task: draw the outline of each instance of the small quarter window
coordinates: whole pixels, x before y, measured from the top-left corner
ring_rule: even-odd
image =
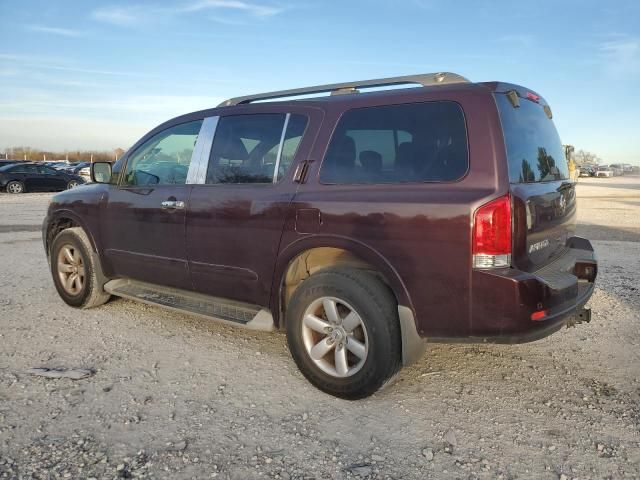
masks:
[[[128,159],[123,184],[131,186],[168,185],[182,185],[186,184],[187,175],[194,147],[202,124],[202,119],[169,128],[153,136],[139,147]]]
[[[444,101],[362,108],[348,111],[342,116],[334,133],[321,168],[320,179],[322,183],[345,184],[399,183],[433,181],[438,182],[454,181],[463,177],[468,168],[468,154],[466,128],[462,109],[456,102]]]

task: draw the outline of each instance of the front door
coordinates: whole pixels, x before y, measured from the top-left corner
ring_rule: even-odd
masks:
[[[150,137],[130,154],[118,183],[110,188],[101,224],[104,254],[107,263],[106,268],[112,276],[130,278],[180,288],[190,289],[191,285],[186,258],[185,235],[185,214],[191,186],[186,182],[194,149],[202,123],[202,119],[170,127]]]
[[[197,292],[268,307],[275,263],[285,220],[290,213],[290,206],[297,184],[292,181],[296,162],[308,156],[321,119],[320,110],[297,107],[265,107],[259,113],[243,114],[238,106],[238,113],[221,116],[218,121],[207,170],[200,183],[193,186],[186,219],[187,249],[193,286]]]

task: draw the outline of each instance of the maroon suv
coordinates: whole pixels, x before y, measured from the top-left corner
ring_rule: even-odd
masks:
[[[286,330],[290,351],[303,374],[318,388],[343,398],[360,398],[374,393],[404,365],[419,359],[427,341],[520,343],[541,338],[563,327],[591,319],[584,306],[593,291],[598,266],[590,241],[574,236],[576,213],[575,183],[570,180],[561,142],[553,124],[551,109],[540,95],[520,86],[498,82],[472,83],[460,76],[448,73],[370,80],[282,91],[232,99],[213,109],[191,113],[166,122],[145,135],[114,165],[96,162],[92,169],[93,184],[54,196],[42,230],[56,289],[67,304],[82,308],[98,306],[116,295],[257,330]],[[401,84],[419,84],[411,88],[362,90]],[[309,96],[330,91],[330,96]]]

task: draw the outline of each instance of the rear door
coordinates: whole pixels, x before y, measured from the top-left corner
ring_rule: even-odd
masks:
[[[500,115],[508,160],[509,177],[514,211],[514,231],[513,262],[517,268],[526,271],[535,271],[566,251],[567,239],[574,235],[576,222],[576,207],[575,182],[570,180],[568,166],[563,147],[551,117],[551,111],[542,98],[533,93],[511,90],[512,93],[496,93],[495,97]]]
[[[22,177],[22,180],[24,184],[26,191],[40,191],[43,189],[44,181],[43,176],[38,173],[37,165],[33,164],[28,164],[24,165],[21,165],[11,172],[17,173],[16,178]]]
[[[67,178],[63,175],[52,168],[45,165],[38,165],[37,168],[39,173],[40,179],[42,183],[43,189],[52,190],[65,190],[67,187]]]
[[[321,111],[299,107],[273,106],[261,109],[260,113],[230,114],[219,117],[206,173],[192,189],[186,221],[187,249],[193,287],[198,292],[263,306],[269,306],[273,272],[283,228],[297,185],[292,179],[296,163],[308,156],[321,119]]]

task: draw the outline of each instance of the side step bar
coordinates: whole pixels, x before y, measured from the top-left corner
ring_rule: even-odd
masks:
[[[195,315],[233,325],[255,330],[268,331],[275,330],[272,314],[269,310],[258,306],[228,300],[179,289],[161,286],[129,279],[116,279],[108,282],[104,285],[104,290],[110,294],[140,302],[165,308],[171,310]]]

